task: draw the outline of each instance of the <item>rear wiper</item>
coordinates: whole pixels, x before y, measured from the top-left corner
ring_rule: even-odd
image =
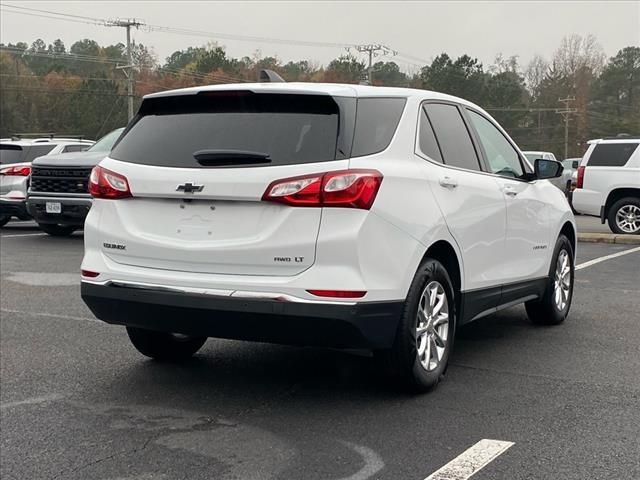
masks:
[[[218,166],[240,164],[257,164],[270,163],[271,159],[268,153],[240,150],[218,149],[204,149],[193,153],[194,158],[203,166]]]

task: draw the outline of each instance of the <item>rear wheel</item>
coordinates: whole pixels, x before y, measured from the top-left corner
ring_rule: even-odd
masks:
[[[195,354],[203,345],[207,339],[206,337],[197,337],[174,333],[161,332],[131,327],[127,327],[127,332],[131,342],[136,349],[145,356],[158,360],[167,361],[177,361],[189,358]]]
[[[422,392],[432,389],[439,383],[445,373],[453,344],[456,316],[454,290],[449,276],[443,265],[436,260],[428,259],[420,266],[409,290],[392,349],[376,352],[376,357],[383,362],[385,367],[390,370],[407,385],[413,389]]]
[[[631,234],[640,235],[640,198],[632,197],[627,197],[619,200],[612,205],[608,213],[608,223],[611,230],[617,234]]]
[[[52,236],[62,237],[63,236],[69,236],[75,232],[79,228],[75,226],[66,225],[48,224],[43,224],[39,223],[39,228],[48,234]]]
[[[547,286],[544,294],[541,299],[527,302],[525,305],[528,316],[532,323],[543,325],[556,325],[561,323],[566,319],[571,305],[574,280],[574,265],[573,248],[571,243],[566,236],[560,235],[557,241],[549,274]]]
[[[4,215],[0,216],[0,227],[2,227],[8,223],[11,218],[11,216],[9,215]]]

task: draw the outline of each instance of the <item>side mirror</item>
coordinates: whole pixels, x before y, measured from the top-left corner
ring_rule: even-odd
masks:
[[[572,169],[576,169],[579,168],[580,161],[577,160],[572,162]]]
[[[561,163],[557,161],[553,160],[541,159],[536,159],[534,163],[534,168],[535,174],[537,179],[548,179],[560,177],[563,171],[563,167]]]

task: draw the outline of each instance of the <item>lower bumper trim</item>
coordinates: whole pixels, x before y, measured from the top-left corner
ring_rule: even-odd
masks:
[[[319,304],[281,301],[273,299],[202,295],[198,294],[133,288],[115,285],[103,285],[81,282],[81,294],[84,301],[97,318],[109,323],[191,335],[307,346],[323,346],[339,348],[365,348],[378,349],[391,348],[403,305],[403,301],[385,302],[367,302],[343,305],[336,303]]]

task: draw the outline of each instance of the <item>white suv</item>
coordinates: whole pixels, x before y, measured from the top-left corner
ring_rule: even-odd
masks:
[[[578,213],[600,217],[602,223],[608,222],[609,227],[614,233],[640,235],[640,147],[640,137],[620,136],[589,141],[589,147],[582,160],[577,172],[576,189],[573,193],[572,203]]]
[[[533,170],[511,139],[484,110],[462,99],[429,91],[349,85],[267,83],[198,87],[145,96],[139,112],[112,151],[91,173],[90,190],[95,199],[85,224],[85,254],[82,264],[82,297],[96,316],[106,322],[126,325],[132,343],[142,353],[156,359],[180,359],[194,354],[209,337],[368,349],[421,391],[435,386],[447,367],[456,327],[504,308],[525,302],[532,322],[548,324],[563,322],[571,306],[576,232],[572,212],[559,190],[541,179],[560,175],[560,163],[540,159]]]

